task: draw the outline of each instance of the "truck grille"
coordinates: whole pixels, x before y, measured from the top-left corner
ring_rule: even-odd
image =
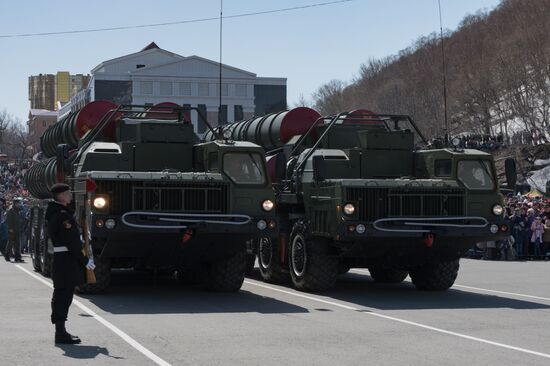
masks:
[[[422,188],[395,189],[391,188],[346,188],[346,200],[358,203],[358,212],[360,220],[372,221],[382,218],[393,217],[419,217],[442,216],[461,216],[465,215],[465,190],[457,188],[440,189]]]
[[[109,194],[110,198],[109,205],[110,214],[121,214],[126,212],[139,210],[148,211],[206,213],[228,213],[228,186],[224,183],[167,182],[141,182],[119,181],[96,181],[98,186],[97,193],[102,194]]]

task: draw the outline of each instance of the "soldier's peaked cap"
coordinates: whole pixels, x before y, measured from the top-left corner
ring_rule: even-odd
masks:
[[[62,183],[57,183],[52,186],[50,191],[51,191],[52,194],[56,194],[64,192],[69,190],[70,189],[69,185]]]

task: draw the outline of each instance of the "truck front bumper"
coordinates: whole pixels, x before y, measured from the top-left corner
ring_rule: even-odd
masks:
[[[337,241],[368,241],[380,239],[404,238],[419,239],[429,237],[453,239],[462,241],[466,240],[472,243],[486,241],[502,240],[510,235],[511,226],[509,221],[501,218],[490,220],[480,217],[440,218],[393,218],[383,219],[368,223],[356,221],[347,220],[339,226]]]
[[[195,235],[233,235],[240,234],[250,238],[269,236],[276,236],[279,229],[278,221],[274,216],[256,217],[245,215],[213,215],[173,214],[151,213],[140,213],[139,218],[131,219],[127,216],[100,215],[96,214],[92,215],[90,228],[92,237],[103,238],[136,234],[173,235],[193,231]]]

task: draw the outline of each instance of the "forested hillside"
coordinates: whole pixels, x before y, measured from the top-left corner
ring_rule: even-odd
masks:
[[[495,134],[500,129],[510,136],[518,127],[536,135],[543,135],[549,128],[550,100],[550,0],[505,0],[493,11],[466,16],[456,31],[444,35],[443,41],[447,73],[448,112],[451,134],[466,131]],[[444,123],[442,48],[439,34],[433,33],[420,39],[411,46],[398,54],[381,59],[372,59],[361,65],[358,78],[348,85],[341,81],[334,80],[320,87],[314,96],[316,107],[325,114],[358,108],[365,108],[381,113],[410,114],[430,136],[442,136]]]

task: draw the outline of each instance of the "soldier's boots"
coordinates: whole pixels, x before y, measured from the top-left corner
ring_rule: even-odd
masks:
[[[77,344],[81,343],[81,341],[79,337],[75,336],[72,335],[67,332],[65,328],[64,322],[62,323],[56,323],[55,339],[55,343],[58,344]]]

